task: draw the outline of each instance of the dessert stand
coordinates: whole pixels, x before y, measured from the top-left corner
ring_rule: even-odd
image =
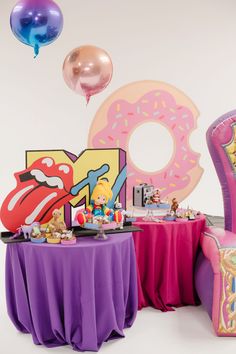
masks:
[[[102,224],[101,222],[97,224],[91,223],[85,223],[83,227],[83,228],[91,230],[97,230],[98,232],[94,237],[94,239],[103,241],[108,239],[108,237],[105,233],[105,231],[109,230],[113,230],[117,228],[117,224],[116,222],[112,222],[107,224]]]
[[[162,221],[158,216],[154,214],[154,211],[160,211],[165,210],[165,211],[169,209],[170,207],[170,205],[166,203],[161,203],[159,204],[147,204],[143,207],[139,207],[143,210],[143,208],[146,212],[146,214],[143,218],[144,221],[149,221],[160,222]],[[159,216],[163,216],[163,214]]]

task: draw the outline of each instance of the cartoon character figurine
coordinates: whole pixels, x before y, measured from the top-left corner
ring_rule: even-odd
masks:
[[[123,229],[124,220],[125,210],[123,210],[122,205],[123,204],[119,202],[115,202],[114,205],[114,207],[115,213],[119,212],[121,216],[120,221],[118,223],[119,228],[122,229]]]
[[[109,182],[101,179],[97,183],[95,187],[91,196],[91,204],[86,208],[85,212],[81,213],[81,212],[76,215],[76,218],[79,224],[82,225],[89,221],[90,222],[95,218],[104,217],[108,217],[110,221],[115,221],[118,223],[121,221],[122,217],[120,210],[114,211],[106,206],[107,202],[112,199],[113,193],[110,186]]]
[[[176,198],[173,198],[172,200],[171,211],[175,212],[173,213],[176,214],[176,212],[179,206],[178,202]]]

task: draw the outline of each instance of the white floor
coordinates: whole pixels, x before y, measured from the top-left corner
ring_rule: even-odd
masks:
[[[151,308],[144,309],[138,312],[137,318],[132,328],[125,330],[125,338],[114,340],[104,344],[100,350],[100,354],[108,354],[133,353],[137,354],[146,353],[150,354],[154,353],[197,354],[216,354],[231,351],[236,349],[236,338],[218,338],[214,335],[211,322],[202,307],[193,307],[189,306],[187,307],[178,309],[174,312],[163,313]],[[5,307],[4,293],[2,299],[0,309],[0,350],[1,354],[13,354],[17,353],[32,354],[50,354],[61,353],[66,354],[73,353],[71,347],[67,346],[50,349],[40,346],[34,345],[30,335],[22,334],[17,331],[8,318]]]
[[[103,344],[100,350],[100,354],[108,354],[133,353],[138,354],[145,353],[152,354],[156,353],[195,354],[221,354],[224,352],[229,352],[236,349],[236,338],[219,338],[214,335],[211,323],[206,313],[202,307],[189,307],[181,308],[174,312],[162,313],[151,308],[148,308],[138,312],[138,315],[133,327],[125,331],[125,338],[111,341]],[[1,354],[13,354],[17,353],[32,354],[47,354],[59,353],[68,354],[73,353],[71,347],[67,346],[50,349],[44,347],[34,345],[30,335],[20,334],[13,326],[7,316],[5,306],[1,300],[0,315],[0,350]]]
[[[166,354],[170,353],[179,354],[219,354],[236,349],[236,338],[219,338],[214,335],[212,324],[207,314],[202,307],[195,307],[189,306],[187,307],[178,309],[174,312],[163,313],[155,309],[149,308],[139,311],[135,322],[132,328],[125,330],[125,338],[104,343],[99,353],[102,354],[126,354],[131,353],[139,354],[143,353],[154,354]],[[0,354],[14,354],[18,353],[27,354],[52,354],[59,353],[68,354],[73,353],[71,348],[68,346],[50,349],[40,346],[34,346],[30,335],[22,334],[17,331],[10,321],[7,315],[5,303],[4,274],[5,252],[5,247],[1,242],[0,247],[0,266],[2,270],[0,273]]]

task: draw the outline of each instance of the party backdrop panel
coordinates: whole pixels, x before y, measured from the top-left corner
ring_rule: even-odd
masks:
[[[42,224],[46,223],[52,218],[52,211],[56,208],[62,208],[63,213],[67,226],[72,226],[71,213],[71,206],[75,207],[83,204],[88,205],[92,191],[96,183],[99,178],[107,178],[112,185],[113,197],[108,206],[113,206],[115,200],[119,199],[125,208],[126,194],[126,153],[120,149],[89,149],[84,151],[78,156],[63,150],[53,150],[31,151],[26,151],[26,168],[15,174],[17,185],[15,189],[8,194],[3,203],[1,209],[1,220],[4,226],[10,231],[15,232],[17,228],[24,224],[28,225],[36,221]]]
[[[102,105],[96,114],[89,133],[88,147],[99,148],[110,147],[115,148],[119,147],[127,151],[127,193],[128,203],[131,204],[133,186],[144,182],[153,184],[161,190],[162,198],[169,197],[177,197],[180,202],[188,195],[189,195],[199,181],[203,171],[199,164],[200,154],[193,151],[189,144],[189,139],[192,132],[197,126],[196,122],[199,113],[196,107],[190,99],[182,92],[176,88],[165,83],[153,81],[143,81],[132,83],[119,89],[110,96]],[[137,167],[133,162],[129,153],[129,144],[130,138],[136,128],[148,122],[153,122],[160,124],[168,130],[172,137],[174,144],[174,150],[170,160],[163,169],[152,173],[144,171]],[[158,158],[160,152],[155,152],[151,158]],[[140,142],[145,150],[145,136],[144,140]]]

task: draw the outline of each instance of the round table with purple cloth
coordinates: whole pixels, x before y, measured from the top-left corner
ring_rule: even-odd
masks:
[[[35,344],[42,344],[48,347],[52,347],[70,344],[74,350],[86,351],[85,350],[97,351],[103,342],[111,338],[124,336],[123,329],[132,325],[136,315],[138,305],[136,264],[132,233],[127,233],[110,235],[108,241],[96,241],[92,237],[78,238],[76,245],[66,245],[36,244],[31,242],[10,244],[7,246],[6,265],[6,294],[8,313],[12,321],[18,330],[25,333],[31,333]]]
[[[198,302],[194,286],[194,267],[199,246],[200,236],[205,226],[205,218],[203,214],[194,220],[181,222],[171,221],[160,223],[143,221],[141,218],[134,224],[144,230],[141,232],[137,232],[133,233],[137,261],[138,283],[138,309],[149,306],[165,311],[169,311],[173,310],[172,306],[177,307],[188,305],[196,305]]]

